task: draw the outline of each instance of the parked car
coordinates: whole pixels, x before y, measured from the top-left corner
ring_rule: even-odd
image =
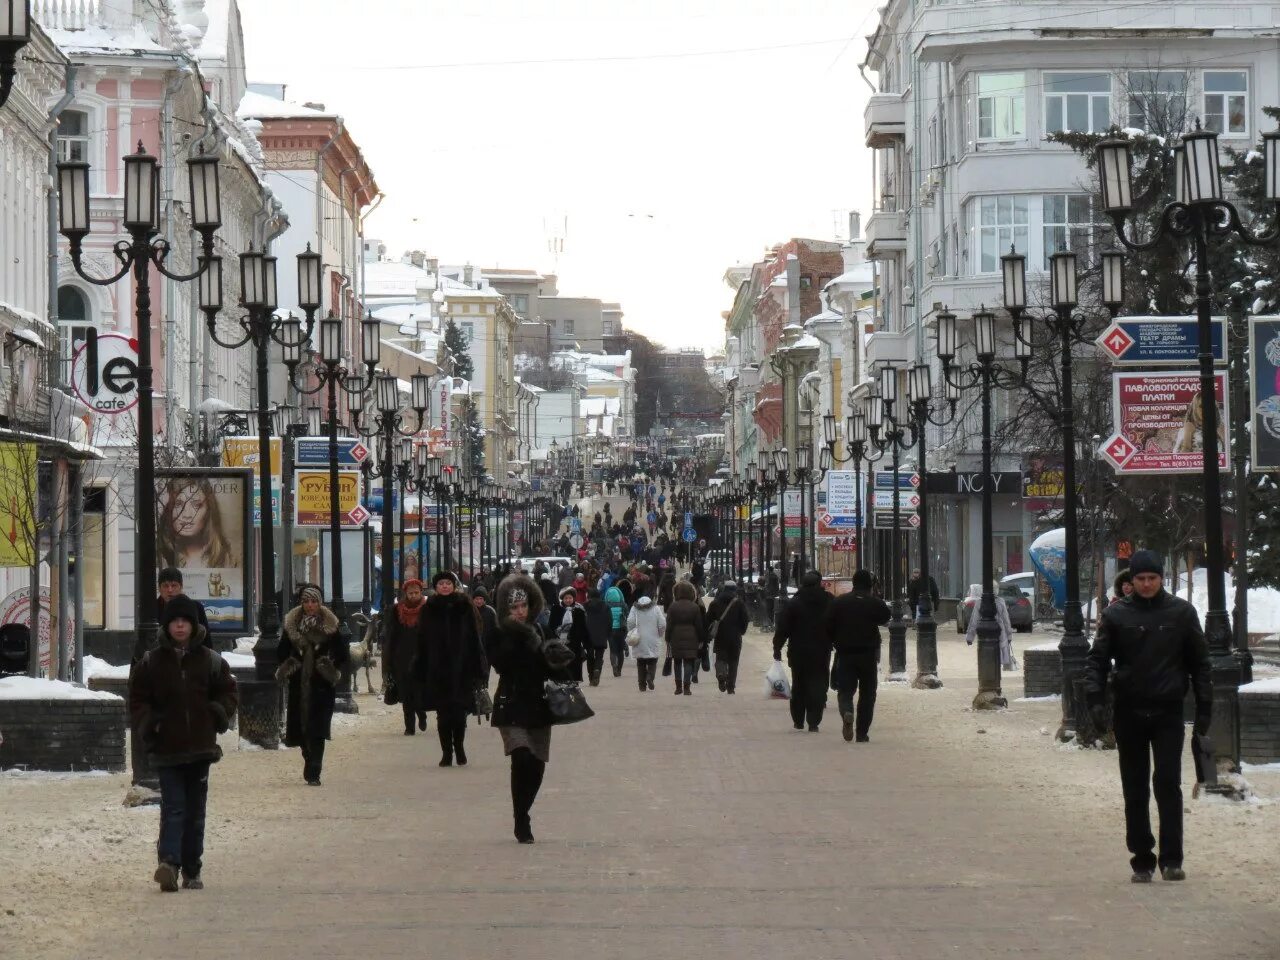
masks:
[[[1011,626],[1018,632],[1028,632],[1032,631],[1033,611],[1032,602],[1017,583],[1007,583],[1002,581],[997,586],[997,596],[1004,600],[1007,607]],[[967,597],[957,605],[957,631],[962,634],[967,632],[970,618],[975,612],[978,600]]]
[[[1022,572],[1005,576],[1000,579],[999,584],[1012,584],[1018,587],[1034,607],[1036,596],[1035,572]]]

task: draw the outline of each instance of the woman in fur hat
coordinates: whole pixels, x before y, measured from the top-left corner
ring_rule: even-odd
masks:
[[[280,665],[276,673],[277,680],[288,685],[285,745],[301,747],[304,761],[304,779],[310,785],[319,787],[325,743],[329,738],[337,684],[342,666],[349,660],[349,647],[338,637],[339,623],[335,615],[323,605],[321,592],[315,585],[307,584],[300,589],[300,603],[286,614],[282,639],[277,652]]]
[[[468,717],[476,711],[476,689],[485,685],[488,669],[481,637],[481,621],[469,598],[461,589],[457,579],[451,571],[444,570],[436,573],[432,580],[433,595],[426,601],[422,620],[421,647],[416,671],[424,693],[424,710],[436,710],[438,734],[442,752],[441,767],[467,764],[464,742]]]
[[[515,838],[521,843],[534,843],[529,814],[542,782],[550,748],[551,714],[544,697],[543,684],[547,679],[569,680],[568,668],[576,657],[563,640],[546,638],[536,622],[543,605],[542,591],[529,576],[514,574],[501,581],[494,599],[499,622],[488,641],[488,657],[499,676],[491,722],[501,733],[505,754],[511,758],[511,786]]]
[[[400,597],[393,606],[387,621],[386,641],[384,651],[384,670],[394,683],[402,707],[405,737],[415,735],[415,719],[419,730],[426,730],[426,709],[421,684],[414,671],[421,645],[422,630],[421,623],[425,600],[422,581],[410,578],[402,583]]]
[[[574,661],[570,668],[573,675],[573,679],[580,683],[583,679],[582,665],[587,658],[587,650],[591,647],[585,610],[577,604],[575,588],[571,585],[561,589],[557,605],[551,610],[547,626],[547,632],[566,643],[574,656]]]

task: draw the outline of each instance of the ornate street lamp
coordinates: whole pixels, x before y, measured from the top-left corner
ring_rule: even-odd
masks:
[[[30,42],[31,32],[30,0],[0,0],[0,108],[6,103],[12,90],[16,77],[16,64],[18,52]]]
[[[1200,346],[1199,361],[1203,462],[1202,473],[1208,600],[1204,629],[1211,656],[1215,707],[1211,729],[1221,757],[1228,756],[1236,770],[1239,764],[1238,686],[1252,676],[1252,657],[1245,643],[1232,651],[1232,630],[1226,607],[1218,430],[1220,418],[1211,349],[1213,294],[1210,272],[1210,239],[1231,239],[1252,247],[1273,246],[1280,238],[1280,223],[1273,214],[1271,228],[1258,233],[1246,227],[1236,206],[1224,198],[1216,133],[1199,129],[1185,135],[1175,151],[1175,199],[1161,210],[1152,236],[1144,243],[1125,234],[1125,221],[1135,215],[1129,141],[1122,139],[1107,139],[1097,146],[1104,209],[1111,219],[1117,239],[1130,251],[1149,251],[1164,243],[1190,242],[1196,265],[1196,315]],[[1280,211],[1280,131],[1263,134],[1264,200]]]

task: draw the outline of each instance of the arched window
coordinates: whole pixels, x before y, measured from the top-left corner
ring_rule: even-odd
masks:
[[[57,301],[60,338],[60,358],[62,362],[63,382],[69,384],[71,375],[71,363],[79,346],[87,340],[87,335],[91,320],[89,304],[83,293],[75,287],[65,286],[59,288]]]

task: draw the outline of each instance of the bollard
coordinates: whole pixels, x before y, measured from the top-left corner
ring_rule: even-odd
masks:
[[[239,721],[240,737],[261,748],[271,750],[279,749],[281,734],[281,708],[282,694],[279,683],[272,681],[255,680],[241,681],[238,686],[240,699],[239,710]]]

